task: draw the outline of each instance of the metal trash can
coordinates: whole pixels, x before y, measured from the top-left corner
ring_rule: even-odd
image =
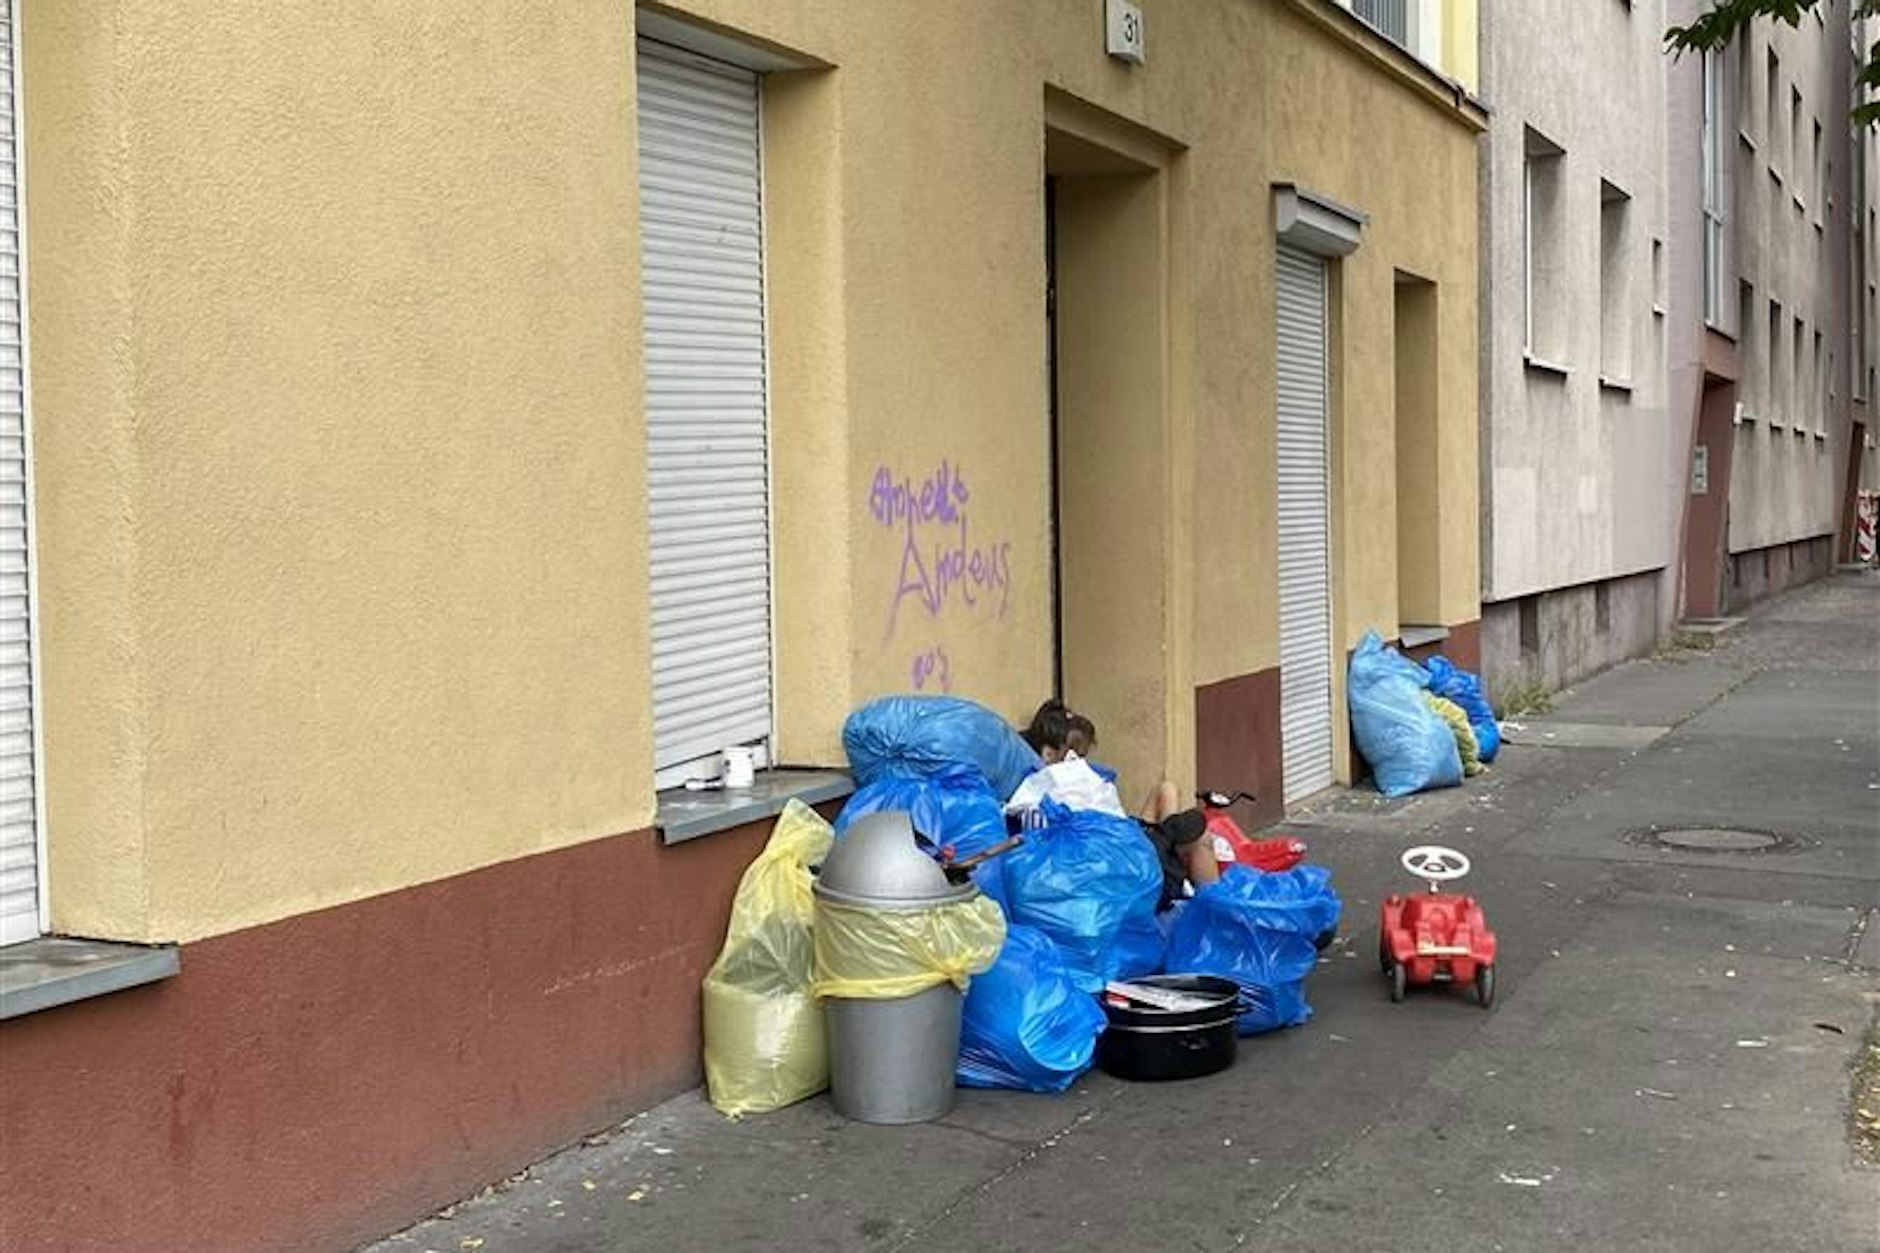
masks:
[[[953,1107],[964,995],[950,982],[942,982],[909,996],[887,999],[861,999],[830,996],[825,1001],[832,1103],[838,1112],[857,1121],[882,1124],[920,1123],[944,1116]],[[858,819],[835,844],[814,886],[819,930],[833,909],[843,912],[845,928],[853,930],[859,918],[954,908],[979,896],[975,885],[951,883],[939,865],[918,849],[908,814],[884,810]],[[825,973],[840,977],[853,972],[832,970]],[[819,946],[819,963],[830,960]]]

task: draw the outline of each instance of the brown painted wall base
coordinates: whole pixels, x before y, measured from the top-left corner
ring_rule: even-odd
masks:
[[[1275,823],[1284,817],[1279,671],[1274,668],[1196,688],[1197,786],[1231,792],[1245,789],[1259,798],[1251,807],[1244,803],[1235,810],[1234,819],[1249,828]]]
[[[699,1081],[699,981],[718,948],[737,879],[768,833],[768,822],[666,848],[644,831],[510,862],[427,885],[186,946],[180,975],[168,981],[0,1023],[0,1245],[7,1251],[340,1249],[386,1233],[527,1164],[588,1131],[611,1124]]]

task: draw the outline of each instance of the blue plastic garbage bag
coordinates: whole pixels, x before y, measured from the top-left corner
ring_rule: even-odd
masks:
[[[1042,766],[1041,760],[1020,735],[999,716],[972,701],[952,697],[898,696],[880,698],[853,712],[844,724],[843,741],[856,782],[863,787],[883,777],[926,777],[962,764],[976,768],[1001,800],[1012,795],[1024,778]]]
[[[1003,863],[1001,859],[995,858],[975,868],[971,873],[972,879],[983,895],[993,900],[1007,917],[1009,922],[1010,908],[1005,893],[1004,884]]]
[[[1134,820],[1089,810],[1071,810],[1048,800],[1043,807],[1044,826],[1024,831],[1024,844],[997,859],[1002,871],[1002,891],[1010,922],[1039,928],[1059,946],[1081,989],[1093,994],[1118,975],[1128,954],[1117,943],[1126,925],[1139,920],[1152,927],[1163,880],[1157,852]]]
[[[1125,918],[1116,940],[1117,978],[1132,979],[1163,972],[1166,938],[1156,916],[1133,913]]]
[[[1428,674],[1417,664],[1386,648],[1375,631],[1366,632],[1350,662],[1347,690],[1354,740],[1373,772],[1379,790],[1388,797],[1398,797],[1434,787],[1458,785],[1464,776],[1460,754],[1451,728],[1424,702],[1423,691],[1428,685]]]
[[[1057,946],[1043,933],[1031,927],[1011,926],[996,963],[987,971],[973,977],[964,1003],[957,1082],[965,1087],[1014,1089],[1038,1092],[1061,1092],[1091,1065],[1097,1037],[1107,1023],[1098,1001],[1078,987]]]
[[[1460,669],[1441,655],[1431,656],[1426,664],[1430,691],[1453,702],[1463,710],[1476,737],[1479,757],[1485,764],[1497,755],[1500,741],[1498,724],[1492,707],[1487,699],[1479,676]]]
[[[853,792],[833,825],[839,838],[857,818],[873,812],[899,810],[908,812],[914,830],[937,846],[952,846],[955,859],[967,858],[1006,838],[1006,824],[1001,804],[976,768],[956,764],[926,778],[881,777]]]
[[[1218,882],[1200,887],[1179,912],[1173,924],[1167,951],[1167,968],[1173,972],[1210,974],[1233,979],[1243,991],[1238,1033],[1250,1035],[1303,1023],[1313,1015],[1302,988],[1318,957],[1313,938],[1335,927],[1342,909],[1325,867],[1307,864],[1284,872],[1264,873],[1239,865],[1227,868]]]

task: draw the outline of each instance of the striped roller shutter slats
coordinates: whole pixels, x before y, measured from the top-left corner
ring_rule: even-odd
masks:
[[[1354,0],[1354,11],[1368,23],[1402,45],[1407,45],[1409,41],[1409,0]]]
[[[1326,353],[1326,270],[1323,260],[1282,247],[1277,260],[1277,465],[1282,745],[1287,803],[1332,785],[1333,778]]]
[[[766,378],[758,79],[754,73],[644,39],[638,45],[641,224],[643,244],[655,742],[656,767],[662,771],[707,757],[726,746],[766,739],[771,729],[771,640]]]
[[[23,305],[16,124],[14,34],[9,4],[0,0],[0,945],[32,938],[41,932],[36,787],[27,477],[28,463],[25,416]]]

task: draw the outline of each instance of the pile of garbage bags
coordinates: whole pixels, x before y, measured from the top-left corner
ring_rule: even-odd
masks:
[[[1164,910],[1159,854],[1136,820],[1125,815],[1112,783],[1075,758],[1049,769],[1003,718],[959,698],[906,696],[878,699],[849,716],[842,735],[857,787],[832,825],[794,801],[739,886],[724,950],[705,979],[705,1061],[709,1097],[730,1116],[777,1108],[826,1087],[829,1063],[818,997],[908,996],[945,979],[966,990],[956,1080],[960,1086],[1060,1093],[1092,1065],[1106,1016],[1098,998],[1108,983],[1166,971],[1223,975],[1242,987],[1241,1034],[1280,1029],[1310,1018],[1302,987],[1316,960],[1315,939],[1336,926],[1340,905],[1323,867],[1305,865],[1274,874],[1239,866]],[[812,910],[814,871],[859,817],[888,810],[906,812],[925,851],[946,865],[993,852],[971,872],[980,895],[941,926],[911,915],[901,935],[874,922],[855,926],[827,900]]]
[[[1378,790],[1388,797],[1398,797],[1433,788],[1455,786],[1494,759],[1500,744],[1499,728],[1478,676],[1458,669],[1444,657],[1434,656],[1425,667],[1386,646],[1376,631],[1367,632],[1353,654],[1348,671],[1347,694],[1354,742],[1372,771]]]

